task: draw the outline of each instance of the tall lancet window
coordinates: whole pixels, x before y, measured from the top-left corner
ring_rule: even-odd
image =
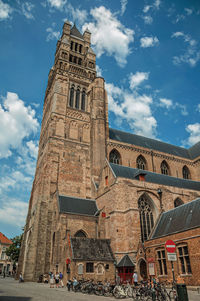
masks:
[[[77,88],[76,93],[76,99],[75,106],[78,110],[79,109],[80,95],[80,90],[81,89]]]
[[[70,90],[70,97],[69,106],[72,107],[73,107],[74,99],[74,87],[72,86]]]
[[[147,166],[145,158],[141,155],[137,157],[136,164],[138,169],[141,169],[146,170],[147,169],[146,164]]]
[[[154,225],[154,221],[153,214],[150,202],[145,194],[141,196],[138,201],[138,206],[140,217],[141,236],[141,238],[142,242],[146,241],[148,238]]]
[[[169,167],[166,161],[164,161],[166,160],[162,161],[161,166],[161,173],[165,175],[170,175]]]
[[[82,95],[81,106],[81,110],[83,110],[84,112],[85,108],[85,97],[86,95],[85,90],[83,90]]]

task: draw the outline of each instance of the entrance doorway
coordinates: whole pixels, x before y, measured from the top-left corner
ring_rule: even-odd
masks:
[[[144,279],[142,280],[147,280],[148,279],[147,272],[147,265],[145,260],[143,259],[142,258],[139,264],[140,274],[140,276]]]

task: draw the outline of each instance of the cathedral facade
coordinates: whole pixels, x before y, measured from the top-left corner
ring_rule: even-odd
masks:
[[[42,122],[36,171],[29,203],[29,207],[20,255],[18,272],[22,272],[25,280],[34,281],[42,274],[52,271],[62,271],[66,280],[73,277],[103,280],[107,279],[114,280],[118,275],[122,280],[131,279],[133,271],[137,269],[140,278],[148,278],[148,264],[145,243],[150,240],[163,213],[188,203],[200,197],[200,144],[193,145],[189,150],[162,142],[109,128],[108,115],[108,102],[104,79],[96,76],[96,58],[91,46],[91,34],[87,29],[82,35],[75,26],[71,26],[70,22],[64,22],[62,37],[57,43],[54,66],[50,69],[44,102]]]

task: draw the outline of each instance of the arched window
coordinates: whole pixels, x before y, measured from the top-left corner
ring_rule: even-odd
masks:
[[[76,93],[76,99],[75,106],[78,110],[79,109],[80,95],[80,90],[81,89],[77,88]]]
[[[84,231],[82,230],[80,230],[76,232],[74,236],[77,237],[83,237],[81,238],[87,237]]]
[[[83,90],[82,95],[81,106],[81,110],[85,110],[85,97],[86,95],[85,90]]]
[[[78,58],[78,64],[81,65],[82,63],[82,59],[80,58]]]
[[[145,158],[141,155],[139,156],[138,157],[136,161],[136,164],[138,169],[146,170],[147,168],[147,166]]]
[[[165,175],[169,175],[170,174],[169,171],[169,167],[167,163],[165,162],[167,161],[162,161],[161,166],[161,173]]]
[[[69,106],[72,107],[73,107],[74,99],[74,86],[72,86],[70,90],[70,97]]]
[[[184,204],[182,200],[180,198],[176,198],[174,201],[174,207],[177,207],[183,204]]]
[[[73,44],[74,44],[72,40],[71,42],[71,50],[73,50]]]
[[[138,201],[138,206],[140,217],[141,236],[141,238],[142,242],[146,241],[148,238],[154,225],[154,221],[153,214],[149,199],[148,199],[146,195],[145,194],[141,196]]]
[[[190,176],[190,172],[187,166],[184,166],[182,170],[182,174],[184,179],[190,179],[191,177]]]
[[[79,45],[79,51],[81,54],[82,50],[82,45]]]
[[[121,157],[118,151],[114,149],[114,150],[111,151],[109,155],[109,162],[116,164],[121,164]]]

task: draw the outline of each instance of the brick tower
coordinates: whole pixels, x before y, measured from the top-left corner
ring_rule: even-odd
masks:
[[[65,22],[63,28],[62,37],[57,43],[54,65],[49,72],[48,82],[44,101],[43,114],[36,171],[32,189],[27,218],[21,251],[18,270],[23,272],[25,280],[37,280],[39,275],[45,273],[49,272],[50,264],[51,241],[52,231],[51,226],[54,219],[52,200],[56,193],[57,194],[89,199],[94,197],[93,183],[97,180],[106,156],[106,142],[108,131],[108,121],[107,98],[104,86],[104,79],[100,77],[96,77],[95,54],[90,46],[90,42],[91,34],[87,29],[82,36],[74,24],[73,28],[69,22]]]

